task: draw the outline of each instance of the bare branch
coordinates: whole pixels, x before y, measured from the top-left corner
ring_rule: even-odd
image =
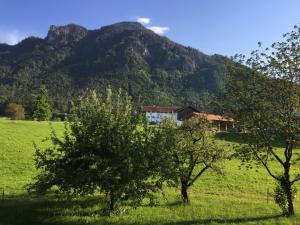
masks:
[[[291,181],[291,184],[295,184],[294,183],[300,180],[300,174],[297,174],[294,180]]]
[[[274,175],[269,168],[266,161],[265,163],[263,159],[262,159],[256,154],[257,159],[260,161],[267,171],[271,177],[272,177],[277,180],[281,180],[280,179],[279,177]]]
[[[279,156],[275,153],[271,147],[269,147],[269,150],[278,162],[284,166],[284,163]]]
[[[201,171],[190,181],[192,182],[189,182],[187,186],[189,187],[190,186],[205,172],[209,167],[210,169],[210,165],[205,165],[205,167],[201,169]]]

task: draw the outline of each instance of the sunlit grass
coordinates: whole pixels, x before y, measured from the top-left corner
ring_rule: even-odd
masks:
[[[50,127],[48,122],[14,121],[0,119],[0,189],[4,189],[7,196],[5,200],[0,201],[0,225],[36,225],[107,224],[206,224],[300,224],[300,202],[297,198],[295,204],[296,216],[292,218],[283,217],[279,208],[274,203],[272,195],[274,182],[262,167],[248,170],[240,166],[240,162],[236,160],[227,161],[224,167],[225,176],[220,176],[210,171],[202,176],[189,191],[192,204],[185,206],[180,203],[180,190],[175,188],[164,188],[165,196],[159,195],[157,206],[150,206],[146,203],[135,209],[122,204],[119,214],[109,216],[102,216],[100,212],[104,205],[105,200],[103,196],[93,196],[71,200],[47,197],[41,198],[32,198],[27,195],[24,185],[28,184],[36,174],[33,158],[34,151],[33,141],[45,147],[50,144],[40,141],[50,135]],[[61,135],[63,130],[63,123],[56,122],[51,124]],[[235,143],[234,136],[229,140],[225,138],[222,142],[228,148]]]
[[[13,121],[5,119],[0,119],[0,169],[1,173],[0,178],[0,189],[4,189],[6,194],[19,194],[24,192],[24,185],[28,184],[36,174],[33,157],[34,151],[33,143],[36,142],[40,146],[45,146],[48,144],[42,140],[50,136],[51,131],[49,122],[23,121]],[[63,123],[54,122],[50,125],[59,132],[63,130]]]

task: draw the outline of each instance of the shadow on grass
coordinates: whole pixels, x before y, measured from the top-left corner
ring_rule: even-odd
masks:
[[[81,200],[59,200],[39,199],[19,198],[14,199],[9,199],[0,201],[0,225],[67,225],[92,224],[90,223],[85,223],[79,218],[85,217],[89,217],[93,218],[95,215],[99,215],[100,211],[101,203],[104,200],[100,198],[93,198]]]
[[[255,140],[253,137],[249,136],[251,135],[246,133],[228,132],[219,132],[221,133],[216,133],[215,136],[216,139],[222,140],[230,142],[237,144],[245,144]],[[285,147],[286,142],[285,141],[285,140],[279,137],[278,137],[272,141],[272,145],[275,147],[280,148]]]
[[[169,202],[163,205],[167,206],[165,207],[176,207],[183,206],[187,205],[182,202],[183,201],[178,200],[173,202]]]
[[[157,224],[170,225],[178,225],[185,224],[183,225],[204,224],[242,224],[246,222],[261,222],[265,220],[274,219],[281,217],[281,215],[274,215],[257,217],[235,218],[208,218],[170,222],[161,222],[155,221],[155,218],[148,218],[154,220],[150,222],[140,222],[137,216],[137,222],[129,221],[127,222],[115,220],[116,219],[110,220],[110,217],[100,216],[100,210],[104,203],[102,198],[88,198],[80,200],[60,200],[38,199],[28,199],[24,198],[22,199],[12,199],[0,201],[0,225],[82,225],[86,224],[93,225],[110,224],[115,225],[119,224],[130,225],[136,224],[147,225]]]
[[[220,219],[216,218],[208,219],[200,219],[181,221],[175,222],[163,223],[163,225],[187,225],[206,224],[230,224],[242,224],[248,222],[256,222],[263,221],[271,219],[276,219],[284,216],[280,214],[280,215],[261,216],[257,217],[236,218]]]
[[[245,134],[238,133],[234,132],[219,132],[215,134],[215,138],[220,140],[224,140],[237,143],[242,143],[242,142],[244,138]]]

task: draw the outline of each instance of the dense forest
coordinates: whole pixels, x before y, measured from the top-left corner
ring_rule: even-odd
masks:
[[[63,26],[51,26],[45,38],[30,37],[13,46],[5,44],[0,44],[0,114],[5,113],[5,107],[10,103],[15,103],[23,105],[27,116],[31,116],[35,99],[42,84],[47,87],[54,113],[68,113],[76,98],[85,93],[87,89],[94,89],[101,93],[109,85],[113,88],[123,88],[135,100],[140,97],[144,104],[175,105],[192,105],[202,110],[215,111],[216,102],[224,95],[226,80],[226,64],[228,58],[218,55],[206,55],[193,48],[183,46],[155,33],[136,22],[122,22],[94,30],[90,30],[74,24]]]

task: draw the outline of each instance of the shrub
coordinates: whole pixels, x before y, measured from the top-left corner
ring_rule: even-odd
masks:
[[[15,103],[9,103],[6,108],[5,112],[8,117],[14,120],[20,120],[25,119],[25,111],[23,106],[19,104]]]

